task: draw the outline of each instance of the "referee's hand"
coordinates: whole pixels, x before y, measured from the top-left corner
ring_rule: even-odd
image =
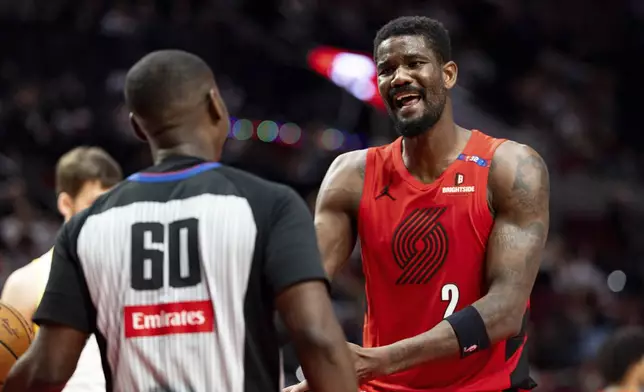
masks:
[[[286,388],[281,392],[304,392],[311,391],[308,385],[308,384],[304,378],[303,372],[301,367],[297,367],[299,368],[296,371],[296,378],[301,382],[297,384]],[[358,392],[365,392],[360,389]]]
[[[308,386],[306,379],[298,384],[286,388],[281,392],[304,392],[311,391]],[[361,390],[360,390],[357,392],[365,392]]]
[[[305,379],[302,368],[300,365],[295,372],[295,376],[300,383],[291,386],[284,389],[283,392],[303,392],[310,391],[308,384]]]
[[[305,392],[310,391],[308,384],[306,380],[303,381],[295,385],[288,387],[283,390],[283,392]]]

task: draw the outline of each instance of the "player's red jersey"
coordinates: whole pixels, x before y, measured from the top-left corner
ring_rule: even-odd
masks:
[[[447,316],[475,302],[485,294],[484,277],[486,246],[493,224],[487,197],[488,174],[494,151],[505,140],[493,138],[474,130],[462,154],[432,184],[423,184],[408,172],[403,162],[401,138],[388,145],[370,149],[367,154],[364,186],[359,213],[359,228],[368,305],[364,329],[364,347],[383,346],[426,332]],[[528,365],[524,346],[527,337],[523,331],[520,335],[463,359],[456,358],[432,362],[414,369],[373,381],[360,389],[369,392],[470,391],[500,391],[511,388],[530,388],[532,383],[528,374]]]

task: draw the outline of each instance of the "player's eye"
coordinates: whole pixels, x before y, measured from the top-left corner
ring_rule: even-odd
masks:
[[[408,63],[408,67],[412,69],[419,68],[422,64],[422,62],[418,61],[412,61]]]
[[[384,67],[386,68],[381,68],[378,73],[378,75],[382,76],[391,74],[393,72],[393,68],[389,67]]]

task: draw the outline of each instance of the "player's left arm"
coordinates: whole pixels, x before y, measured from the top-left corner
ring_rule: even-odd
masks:
[[[364,359],[380,363],[378,373],[385,374],[395,373],[426,362],[446,357],[465,357],[519,333],[529,297],[539,269],[542,251],[546,241],[549,225],[549,177],[546,165],[541,157],[530,147],[507,141],[497,149],[490,170],[489,183],[495,215],[495,222],[488,242],[486,268],[487,294],[473,304],[455,313],[425,333],[379,348],[374,352],[365,351],[357,354],[369,357]]]
[[[527,146],[512,142],[506,142],[499,147],[492,162],[489,185],[492,196],[492,204],[495,210],[495,222],[487,245],[486,278],[488,289],[487,294],[473,305],[482,317],[492,344],[520,333],[528,301],[540,266],[542,254],[549,230],[549,207],[550,189],[549,176],[546,164],[536,151]]]
[[[61,391],[75,370],[80,355],[90,334],[95,328],[95,312],[84,277],[75,250],[75,241],[70,233],[70,226],[76,223],[74,218],[60,230],[54,249],[51,271],[43,299],[33,319],[40,327],[35,339],[27,351],[13,366],[4,385],[3,392]]]

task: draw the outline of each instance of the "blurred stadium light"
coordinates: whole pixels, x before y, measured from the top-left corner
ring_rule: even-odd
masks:
[[[312,70],[322,75],[330,80],[338,86],[344,89],[360,100],[365,102],[381,110],[385,109],[384,103],[379,95],[377,87],[377,77],[376,66],[371,57],[364,53],[348,51],[343,49],[327,46],[319,46],[309,51],[307,61]]]

